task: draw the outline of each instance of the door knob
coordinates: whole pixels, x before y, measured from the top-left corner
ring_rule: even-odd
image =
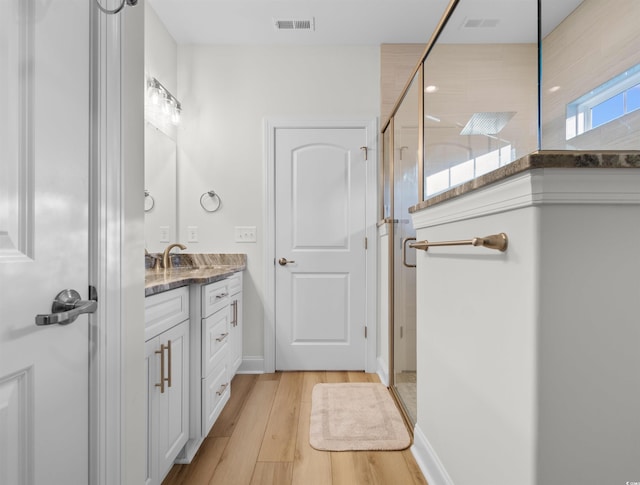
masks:
[[[35,317],[35,323],[40,326],[45,325],[59,324],[64,325],[71,323],[76,320],[79,315],[85,313],[92,313],[96,311],[97,307],[97,300],[82,300],[79,293],[75,290],[71,289],[67,289],[62,291],[57,295],[52,304],[52,314],[40,314]]]
[[[295,260],[287,260],[287,259],[283,257],[278,260],[278,263],[282,266],[284,266],[289,263],[295,263]]]

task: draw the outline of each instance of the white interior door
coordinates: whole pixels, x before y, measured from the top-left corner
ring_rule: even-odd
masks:
[[[366,267],[365,236],[366,184],[366,163],[363,147],[367,145],[366,128],[282,128],[275,132],[275,282],[276,370],[365,370]]]
[[[88,484],[88,391],[89,344],[87,315],[81,315],[73,324],[35,326],[36,314],[51,314],[52,300],[62,289],[72,288],[88,299],[88,222],[90,2],[86,0],[0,0],[0,362],[0,483],[9,485],[34,484]]]

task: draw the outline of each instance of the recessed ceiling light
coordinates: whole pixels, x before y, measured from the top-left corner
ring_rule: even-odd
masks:
[[[551,87],[548,91],[551,93],[552,93],[556,92],[561,89],[561,87],[556,85],[556,86]]]
[[[438,86],[433,85],[429,85],[425,87],[425,93],[434,93],[438,91],[439,90]]]

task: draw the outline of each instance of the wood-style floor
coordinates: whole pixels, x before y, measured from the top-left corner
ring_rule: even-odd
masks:
[[[262,375],[237,375],[232,382],[232,396],[190,465],[174,465],[163,485],[353,485],[398,485],[427,484],[410,451],[350,452],[324,452],[313,449],[309,444],[309,423],[311,407],[311,392],[314,385],[321,382],[379,382],[377,375],[358,372],[288,372]]]

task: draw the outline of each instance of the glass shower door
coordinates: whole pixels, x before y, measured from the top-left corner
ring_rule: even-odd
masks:
[[[409,248],[407,243],[405,259],[403,256],[403,247],[408,238],[415,238],[415,232],[408,209],[418,203],[418,163],[420,156],[419,90],[421,86],[416,77],[394,117],[393,207],[394,234],[393,245],[393,383],[395,392],[410,421],[415,424],[417,417],[416,390],[416,285],[415,250]]]

